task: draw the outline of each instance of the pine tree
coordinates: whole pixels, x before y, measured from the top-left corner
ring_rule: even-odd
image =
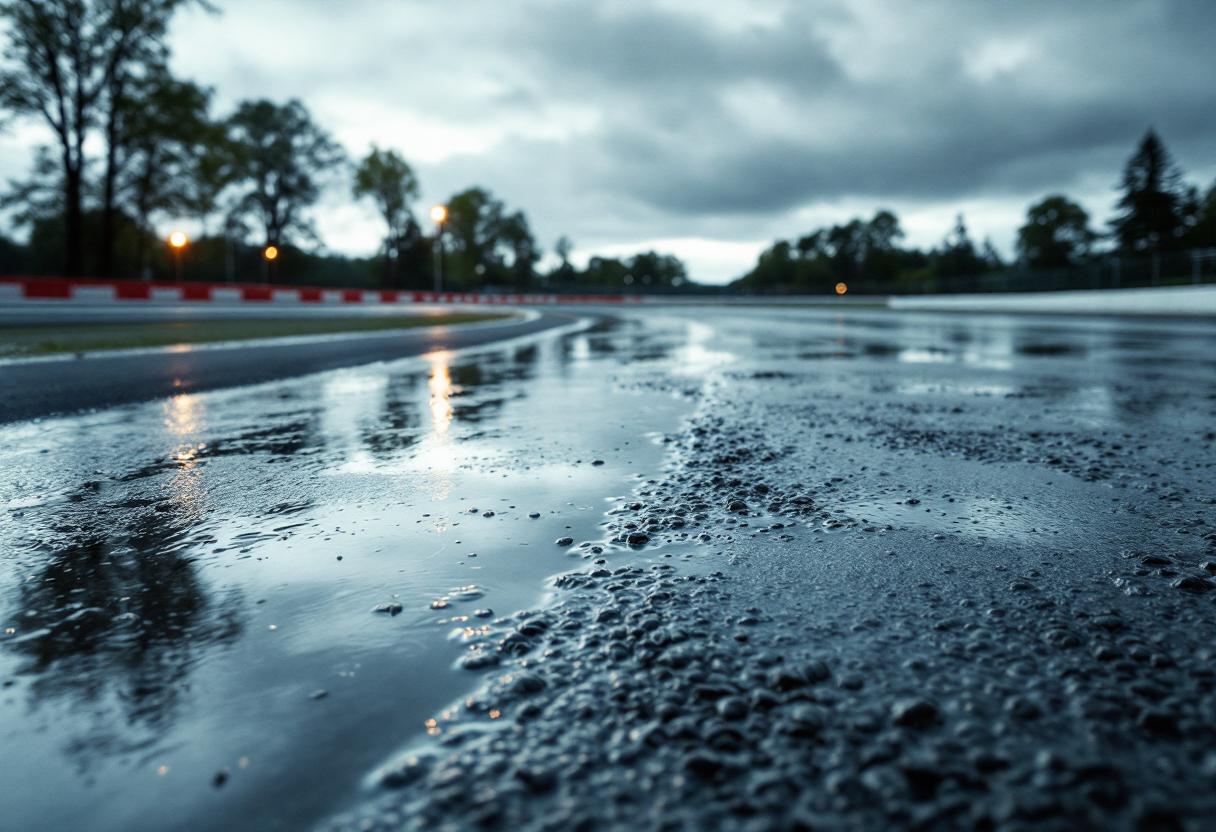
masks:
[[[1150,129],[1127,164],[1121,184],[1124,194],[1117,206],[1122,212],[1110,224],[1122,250],[1131,253],[1143,253],[1169,250],[1177,247],[1193,216],[1195,205],[1194,191],[1183,186],[1180,172],[1160,138]]]

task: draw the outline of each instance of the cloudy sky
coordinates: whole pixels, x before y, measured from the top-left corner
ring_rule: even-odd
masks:
[[[961,210],[976,240],[989,236],[1007,254],[1027,206],[1046,193],[1064,192],[1079,200],[1101,224],[1110,214],[1120,169],[1149,125],[1156,127],[1192,181],[1207,188],[1216,174],[1216,2],[1148,0],[1026,0],[980,3],[962,0],[340,0],[218,0],[221,14],[183,13],[171,36],[177,73],[214,87],[220,113],[244,98],[300,99],[354,156],[374,143],[399,149],[416,167],[424,187],[423,208],[475,183],[526,211],[545,250],[563,233],[575,240],[577,261],[593,253],[623,254],[650,247],[683,256],[698,280],[721,282],[741,274],[771,240],[889,207],[900,215],[910,243],[927,247],[939,242]],[[316,216],[330,249],[364,254],[376,249],[380,229],[369,206],[352,205],[344,186],[336,186]],[[23,127],[0,139],[0,176],[18,174],[36,131]]]

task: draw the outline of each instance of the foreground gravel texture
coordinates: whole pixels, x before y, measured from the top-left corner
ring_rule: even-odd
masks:
[[[699,410],[669,442],[669,467],[608,514],[602,539],[582,541],[587,567],[554,579],[552,605],[465,628],[464,668],[487,673],[481,690],[427,722],[429,733],[375,775],[375,792],[365,804],[329,822],[326,829],[1119,830],[1216,830],[1216,491],[1212,486],[1216,390],[1211,334],[1202,328],[1156,331],[1135,323],[991,322],[989,341],[943,319],[936,344],[891,347],[892,318],[852,321],[831,341],[794,321],[766,326],[722,316],[703,346],[732,358],[702,387]]]

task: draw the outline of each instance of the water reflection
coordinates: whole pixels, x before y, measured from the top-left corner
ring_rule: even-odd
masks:
[[[180,437],[184,437],[194,435],[204,426],[203,419],[205,412],[205,407],[198,395],[181,394],[171,398],[165,402],[163,408],[165,415],[164,424],[171,434]]]
[[[614,357],[622,363],[662,360],[683,343],[678,334],[684,329],[683,322],[672,322],[672,327],[668,332],[662,327],[650,327],[640,320],[605,316],[578,332],[564,336],[559,343],[559,356],[563,371],[568,371],[568,364],[596,358]]]
[[[430,370],[405,369],[367,377],[353,389],[342,389],[341,394],[329,397],[320,418],[327,428],[321,439],[321,457],[343,457],[349,470],[392,472],[410,459],[422,459],[429,464],[449,464],[454,450],[447,443],[480,434],[456,434],[457,424],[481,424],[498,414],[511,398],[526,396],[526,392],[516,387],[509,396],[504,391],[511,383],[526,380],[536,375],[540,353],[536,344],[507,349],[489,350],[461,358],[448,351],[436,351],[425,356]],[[349,446],[356,434],[361,447],[357,451]]]
[[[3,588],[0,657],[30,711],[0,725],[26,747],[62,746],[96,777],[102,763],[135,748],[164,750],[227,706],[213,700],[218,669],[227,666],[219,647],[239,642],[265,607],[255,605],[268,594],[260,582],[269,575],[297,580],[297,558],[318,528],[316,519],[351,497],[343,487],[368,485],[347,473],[409,473],[408,484],[434,499],[451,499],[465,470],[503,447],[482,440],[498,433],[509,437],[518,422],[541,425],[574,389],[582,397],[590,387],[569,387],[557,376],[575,364],[574,381],[585,385],[588,362],[613,363],[679,356],[687,341],[686,328],[668,330],[609,319],[585,331],[525,345],[506,345],[468,353],[439,352],[396,365],[378,365],[243,391],[176,396],[139,411],[119,428],[101,416],[85,424],[125,433],[122,445],[103,432],[89,434],[86,453],[99,479],[64,503],[39,502],[41,516],[29,510],[25,528],[5,528],[0,543],[22,551],[24,574]],[[270,527],[295,528],[270,560],[236,548],[266,538]],[[683,353],[692,363],[709,363],[710,330],[701,329],[694,349]],[[51,464],[46,478],[66,487],[63,471]],[[36,737],[29,714],[54,726]],[[337,537],[334,546],[362,546],[363,528],[355,541]],[[596,384],[615,383],[615,374],[603,372]],[[354,558],[348,557],[334,574],[346,574]],[[315,516],[284,518],[315,507]],[[539,376],[544,384],[521,384]]]
[[[431,354],[432,371],[428,385],[430,393],[429,404],[434,432],[439,436],[447,436],[454,413],[451,401],[454,389],[448,364],[449,355],[446,351]]]
[[[236,432],[232,435],[179,446],[175,451],[156,461],[143,465],[117,477],[119,482],[132,482],[157,476],[167,472],[190,468],[210,458],[259,454],[267,454],[276,461],[304,453],[317,447],[317,439],[313,436],[316,413],[281,413],[281,420],[270,427]]]
[[[75,712],[89,715],[92,722],[69,746],[81,763],[87,766],[93,757],[136,748],[155,739],[175,721],[188,690],[187,680],[195,663],[212,645],[233,641],[242,631],[239,593],[213,597],[188,554],[196,515],[180,513],[176,497],[143,508],[128,522],[110,528],[106,515],[117,506],[87,507],[76,516],[56,518],[58,530],[71,530],[67,543],[52,550],[33,575],[21,583],[4,629],[12,633],[4,648],[24,659],[16,673],[31,678],[28,693],[33,710],[59,700],[69,700]]]
[[[389,460],[395,457],[402,451],[414,445],[422,431],[424,421],[417,400],[417,388],[422,374],[411,373],[399,376],[390,376],[383,392],[383,406],[378,418],[364,429],[363,440],[373,457],[381,461]]]

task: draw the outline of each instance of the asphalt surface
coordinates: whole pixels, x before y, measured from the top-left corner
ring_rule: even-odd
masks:
[[[210,320],[280,319],[372,316],[376,317],[415,314],[439,313],[452,309],[451,305],[412,304],[406,305],[341,303],[253,302],[236,303],[141,301],[94,303],[79,301],[22,301],[0,305],[0,326],[49,326],[69,324],[105,324],[155,322],[178,322]],[[486,306],[471,307],[482,312]]]
[[[0,361],[0,423],[18,421],[133,403],[185,393],[248,385],[442,350],[459,349],[539,332],[572,321],[569,315],[544,314],[534,319],[406,330],[267,340],[228,348],[216,345],[92,353],[27,360]],[[154,319],[162,322],[183,319],[171,308]]]
[[[0,784],[2,829],[276,829],[1087,830],[1207,832],[1216,828],[1216,331],[1202,323],[799,310],[637,309],[508,343],[0,428],[0,500],[11,520],[0,529],[0,737],[21,761]]]

